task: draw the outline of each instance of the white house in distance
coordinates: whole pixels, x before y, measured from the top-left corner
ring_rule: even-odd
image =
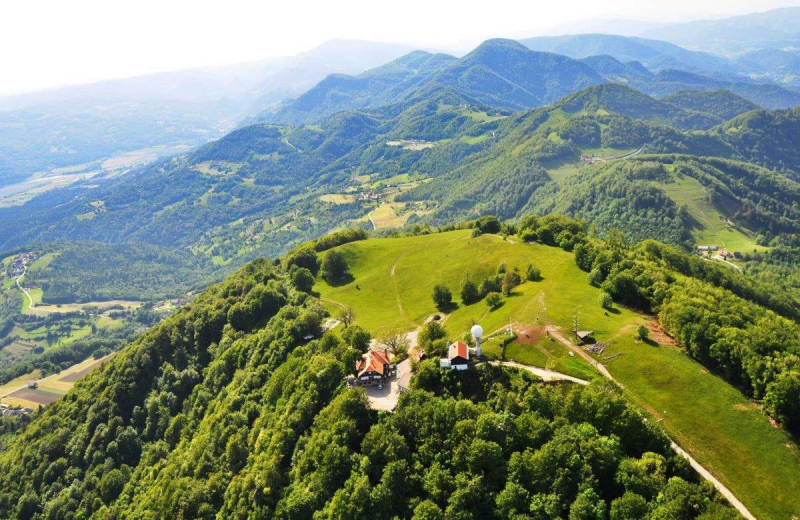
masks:
[[[444,368],[449,368],[455,370],[467,370],[470,359],[469,361],[469,349],[467,344],[460,341],[456,341],[449,346],[448,351],[448,358],[440,359],[440,366]]]

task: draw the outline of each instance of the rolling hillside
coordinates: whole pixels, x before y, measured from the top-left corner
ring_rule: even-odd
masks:
[[[583,168],[562,180],[556,192],[548,191],[535,195],[531,209],[540,213],[565,213],[593,223],[602,234],[614,227],[623,230],[636,241],[651,238],[692,248],[696,245],[715,245],[728,248],[732,252],[752,252],[757,246],[756,235],[779,234],[797,234],[800,230],[794,203],[800,195],[800,185],[770,171],[745,164],[716,159],[705,159],[683,156],[642,156],[637,158]]]
[[[372,411],[363,390],[349,390],[342,380],[360,354],[340,327],[310,342],[301,338],[318,333],[324,314],[313,296],[295,289],[283,268],[261,259],[247,266],[224,283],[208,289],[190,307],[137,341],[75,386],[66,397],[46,409],[0,453],[0,511],[4,516],[37,519],[49,514],[70,519],[75,512],[90,516],[250,517],[309,518],[318,510],[339,518],[366,518],[379,510],[392,517],[510,518],[515,512],[565,514],[587,507],[603,512],[631,501],[622,497],[629,487],[600,484],[608,476],[652,462],[664,470],[634,501],[637,510],[669,511],[677,506],[731,520],[739,517],[720,495],[702,482],[688,465],[672,453],[662,429],[645,421],[619,390],[607,384],[546,386],[524,371],[487,365],[454,375],[429,362],[422,363],[411,391],[402,397],[393,415]],[[555,474],[547,469],[551,463],[561,467],[567,460],[576,467]],[[82,456],[66,458],[79,445]],[[467,494],[458,493],[460,483],[467,487]],[[662,488],[669,491],[668,499],[658,494]]]
[[[328,41],[312,50],[289,57],[267,59],[256,62],[194,70],[184,70],[83,85],[72,86],[0,98],[0,186],[23,180],[33,174],[89,163],[123,153],[150,147],[197,146],[222,136],[235,127],[240,120],[267,107],[303,92],[331,73],[357,73],[379,66],[412,50],[405,45],[346,40]]]
[[[521,338],[505,347],[506,358],[521,362],[550,367],[585,377],[587,369],[541,332],[545,325],[554,325],[567,332],[572,325],[573,315],[577,312],[582,327],[593,329],[598,343],[612,343],[597,357],[626,388],[635,401],[649,410],[657,410],[667,430],[699,451],[694,452],[724,473],[736,472],[739,490],[754,497],[770,487],[761,485],[760,478],[774,478],[770,469],[781,463],[761,461],[759,436],[764,435],[773,457],[781,457],[786,447],[765,418],[754,414],[743,414],[735,404],[738,392],[687,359],[669,339],[657,340],[659,349],[631,341],[633,324],[648,323],[650,318],[623,308],[608,314],[596,303],[600,291],[585,282],[586,273],[577,268],[571,255],[557,248],[519,243],[516,238],[506,241],[494,236],[469,237],[468,230],[415,237],[357,242],[342,247],[355,281],[345,285],[331,286],[323,282],[320,291],[325,300],[354,307],[359,325],[378,334],[421,326],[427,317],[437,312],[429,294],[434,284],[443,283],[457,291],[464,278],[478,280],[493,275],[499,263],[522,270],[531,262],[542,270],[542,281],[522,283],[496,310],[482,302],[466,305],[458,301],[457,307],[447,315],[444,324],[453,336],[465,333],[475,321],[488,332],[503,330],[511,323]],[[490,341],[485,349],[493,355],[501,355],[500,343]],[[705,426],[708,417],[714,417],[714,424],[726,425],[712,433]],[[774,507],[767,492],[755,501],[768,508]],[[704,388],[704,395],[713,397],[707,402],[696,399],[698,386]],[[795,462],[781,466],[793,472],[800,472],[800,465]],[[786,489],[783,501],[791,510],[791,493]],[[776,482],[797,482],[797,476],[787,475]],[[761,514],[768,518],[778,512],[762,509]],[[724,443],[729,447],[718,452],[718,443]],[[732,401],[725,405],[715,399]]]

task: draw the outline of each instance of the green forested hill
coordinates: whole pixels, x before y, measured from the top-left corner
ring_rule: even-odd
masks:
[[[511,109],[521,109],[548,104],[573,92],[604,82],[602,76],[585,64],[561,55],[531,51],[513,40],[487,40],[473,51],[449,66],[433,79],[436,83],[455,88],[487,105]]]
[[[727,121],[743,113],[761,108],[759,106],[729,91],[725,90],[706,92],[683,90],[675,93],[664,98],[663,101],[668,102],[681,107],[685,109],[714,115],[725,121]]]
[[[743,114],[722,126],[716,131],[716,135],[736,149],[738,153],[747,160],[781,171],[791,171],[796,179],[800,169],[797,165],[800,158],[798,154],[797,140],[800,135],[800,107],[791,110],[775,111],[760,110]]]
[[[323,311],[314,299],[292,287],[283,268],[262,260],[249,264],[224,283],[208,289],[191,306],[139,339],[6,441],[0,454],[0,511],[3,517],[24,519],[123,518],[373,518],[459,518],[468,519],[537,517],[604,518],[610,510],[615,518],[636,518],[648,512],[658,518],[738,518],[737,514],[670,449],[663,433],[630,406],[617,388],[596,382],[588,387],[543,386],[528,373],[486,365],[463,374],[446,373],[433,362],[422,363],[412,391],[401,398],[394,415],[371,412],[361,390],[348,391],[342,379],[360,353],[331,333],[305,344],[302,337],[319,329]]]
[[[582,112],[589,113],[607,112],[636,119],[658,122],[679,128],[690,129],[708,129],[723,121],[711,112],[682,107],[665,100],[657,100],[631,88],[617,84],[609,83],[586,89],[558,101],[554,106],[570,113]]]
[[[770,171],[746,164],[717,159],[706,159],[684,156],[646,156],[629,160],[608,163],[582,169],[552,191],[537,192],[529,209],[542,213],[557,212],[568,214],[592,222],[603,235],[613,228],[622,229],[635,240],[654,238],[668,243],[690,247],[697,243],[725,246],[725,239],[719,234],[712,234],[720,227],[733,228],[729,246],[738,251],[743,249],[733,235],[742,238],[752,252],[756,235],[795,235],[800,233],[800,217],[795,202],[800,199],[800,185]],[[710,206],[710,210],[694,206],[687,196],[697,188]],[[742,233],[750,235],[749,240]]]
[[[276,111],[263,114],[258,119],[269,123],[292,124],[317,122],[334,113],[342,110],[371,108],[392,103],[418,94],[419,90],[455,89],[479,103],[493,107],[518,110],[546,104],[586,87],[604,82],[604,78],[589,66],[579,61],[560,55],[532,51],[511,40],[496,39],[487,41],[460,59],[444,55],[415,52],[384,66],[366,72],[358,77],[330,76],[298,99],[287,102]]]
[[[275,111],[262,113],[257,119],[262,122],[273,123],[310,123],[319,121],[339,111],[388,104],[402,97],[417,87],[426,83],[435,74],[457,59],[446,54],[432,54],[422,51],[415,51],[388,64],[368,71],[358,76],[352,76],[337,74],[329,76],[308,91],[296,99],[285,103]]]
[[[406,208],[412,205],[411,220],[439,222],[493,212],[508,219],[518,214],[536,192],[553,179],[549,171],[566,164],[580,164],[580,155],[617,156],[635,152],[676,153],[746,160],[781,170],[793,178],[800,165],[791,145],[795,111],[753,111],[706,132],[681,130],[712,127],[722,121],[721,117],[652,98],[623,85],[605,84],[587,88],[547,107],[511,115],[486,107],[456,88],[427,86],[405,100],[366,111],[340,112],[320,124],[294,127],[263,125],[244,127],[194,152],[106,182],[46,193],[20,208],[0,209],[0,217],[9,224],[0,231],[0,244],[11,248],[30,241],[61,239],[118,242],[142,241],[151,244],[186,247],[220,262],[282,252],[293,245],[344,224],[365,218],[374,207],[356,195],[391,183],[391,179],[413,179],[392,198]],[[690,106],[720,113],[738,111],[743,102],[733,97],[716,95],[711,105],[695,102]],[[679,244],[678,236],[671,232],[653,236]],[[544,198],[548,192],[541,192],[537,204],[553,204]],[[337,203],[323,202],[330,193]],[[723,107],[734,98],[736,106]]]

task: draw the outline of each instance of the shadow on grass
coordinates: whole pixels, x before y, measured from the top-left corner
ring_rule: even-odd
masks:
[[[459,308],[459,307],[458,303],[453,301],[446,305],[442,305],[437,307],[438,311],[442,313],[448,314],[453,312]]]
[[[621,312],[618,308],[614,307],[610,308],[605,308],[606,314],[612,314],[617,315],[621,314]]]
[[[354,281],[354,277],[349,273],[342,277],[335,279],[329,280],[331,279],[326,279],[326,282],[332,287],[340,287],[351,283]]]
[[[490,313],[491,312],[493,312],[501,308],[505,305],[506,301],[502,301],[497,304],[493,306],[489,306]]]
[[[645,344],[649,346],[658,347],[660,346],[659,343],[648,337],[640,340]]]

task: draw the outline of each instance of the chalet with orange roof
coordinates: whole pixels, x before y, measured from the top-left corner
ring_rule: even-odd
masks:
[[[396,370],[396,366],[391,363],[388,352],[384,350],[370,349],[367,353],[363,354],[361,360],[356,361],[355,366],[355,375],[349,376],[348,382],[355,385],[376,384],[381,384],[387,379],[395,374]]]

